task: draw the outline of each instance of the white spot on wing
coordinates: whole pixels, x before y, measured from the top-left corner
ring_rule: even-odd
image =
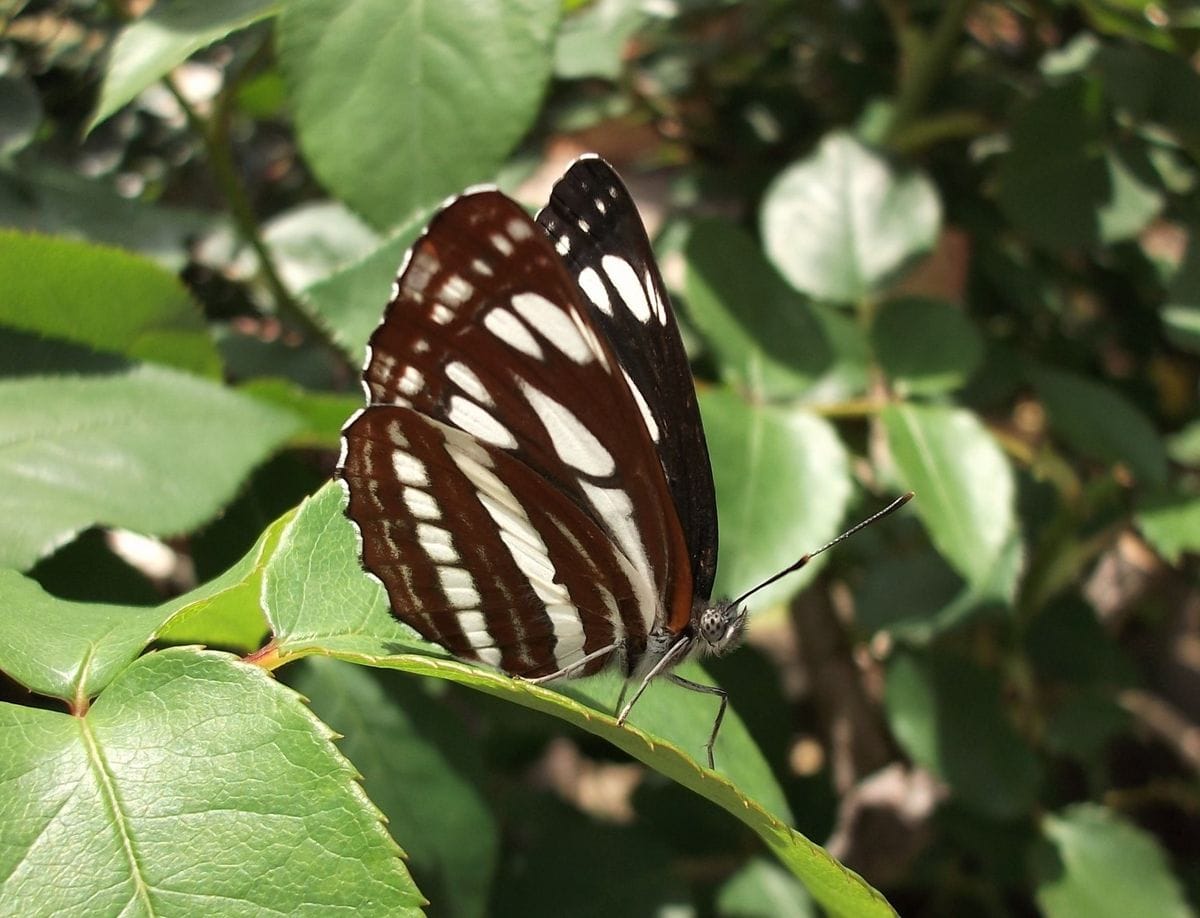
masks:
[[[477,610],[465,610],[457,613],[458,622],[466,637],[480,659],[489,665],[499,667],[501,659],[501,653],[494,645],[493,639],[488,631],[484,616]]]
[[[634,383],[627,372],[622,368],[623,373],[627,384],[634,397],[647,429],[653,441],[658,444],[661,434],[656,421],[649,408],[647,403],[638,387]]]
[[[488,443],[504,448],[515,448],[517,443],[511,432],[489,412],[472,402],[459,396],[451,396],[448,418],[454,425]]]
[[[484,405],[491,405],[493,401],[487,389],[477,375],[466,365],[458,361],[452,361],[445,366],[445,375],[463,391]]]
[[[612,456],[589,429],[567,408],[549,396],[522,380],[520,384],[523,394],[543,424],[560,459],[579,471],[598,477],[605,477],[615,473],[615,463]]]
[[[493,276],[493,271],[489,264],[482,259],[476,258],[471,262],[471,267],[474,272],[482,276],[489,277]]]
[[[515,240],[522,241],[532,237],[534,231],[528,222],[513,218],[507,225],[508,234]]]
[[[454,317],[453,311],[446,306],[440,303],[435,303],[431,311],[431,317],[436,324],[444,325],[448,324]]]
[[[394,445],[402,449],[408,449],[410,444],[403,432],[400,423],[392,420],[387,427],[387,431],[389,438]]]
[[[483,324],[492,334],[513,348],[539,360],[544,359],[543,351],[538,343],[515,315],[506,309],[498,307],[489,311],[484,318]]]
[[[579,286],[592,302],[600,311],[609,316],[613,316],[613,310],[607,289],[598,273],[590,266],[581,271],[578,277]]]
[[[426,553],[436,564],[458,564],[461,559],[453,547],[451,533],[444,528],[425,523],[419,523],[417,527],[417,537]]]
[[[582,632],[582,626],[565,585],[555,581],[556,571],[549,558],[547,546],[530,521],[523,507],[509,488],[492,472],[463,451],[457,437],[447,437],[447,446],[450,457],[476,488],[480,502],[497,526],[499,536],[510,552],[516,565],[547,609],[560,642]],[[583,643],[579,640],[577,647],[569,645],[556,647],[556,663],[561,667],[567,665]]]
[[[524,292],[511,296],[512,306],[531,326],[535,328],[566,356],[578,364],[585,364],[593,360],[593,353],[566,312],[547,298],[535,292]]]
[[[513,253],[514,247],[512,243],[505,235],[498,233],[494,233],[489,238],[495,248],[503,255],[507,257]]]
[[[441,299],[448,305],[452,307],[458,307],[467,301],[474,292],[474,287],[460,275],[454,273],[443,283],[440,293]]]
[[[424,463],[410,454],[397,450],[392,453],[392,463],[397,479],[404,484],[421,487],[426,487],[430,484]]]
[[[426,520],[437,520],[441,518],[441,512],[437,503],[430,494],[415,487],[405,487],[403,491],[403,499],[410,513],[415,517]]]
[[[402,278],[405,289],[420,295],[428,285],[430,281],[440,268],[440,263],[436,256],[428,249],[420,249],[415,251]]]
[[[617,292],[631,313],[641,322],[648,322],[651,316],[651,306],[647,300],[645,291],[634,270],[626,260],[613,255],[605,255],[602,259],[602,265]]]
[[[474,581],[467,571],[459,567],[442,565],[438,567],[438,574],[442,590],[448,602],[455,607],[466,609],[478,606],[480,600],[480,596],[474,585]]]
[[[401,392],[408,396],[413,396],[420,392],[424,384],[424,379],[423,374],[413,366],[407,366],[399,382],[398,386]]]
[[[648,299],[661,325],[665,326],[667,317],[665,304],[657,289],[651,270],[647,269],[644,276],[644,284]]]
[[[623,489],[599,487],[581,479],[579,483],[589,501],[597,511],[621,552],[638,575],[630,579],[638,594],[639,607],[648,632],[653,627],[657,611],[657,600],[652,585],[654,581],[645,548],[636,524],[632,502],[627,493]]]
[[[571,244],[570,239],[567,235],[560,235],[555,245],[556,252],[561,256],[566,256],[570,251]]]

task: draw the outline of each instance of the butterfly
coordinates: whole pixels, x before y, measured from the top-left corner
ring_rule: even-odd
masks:
[[[709,766],[728,698],[722,689],[683,678],[671,670],[690,655],[726,653],[740,642],[746,620],[743,599],[711,602],[719,541],[714,483],[693,380],[670,302],[634,201],[613,168],[597,155],[585,155],[570,166],[535,219],[494,187],[471,188],[442,207],[407,254],[380,324],[370,339],[362,378],[368,404],[345,423],[337,474],[349,493],[347,514],[360,533],[362,565],[385,586],[394,615],[453,654],[535,682],[590,675],[616,667],[637,690],[619,711],[619,725],[655,676],[718,698],[719,707],[706,748]],[[755,590],[805,564],[814,552],[758,586]]]

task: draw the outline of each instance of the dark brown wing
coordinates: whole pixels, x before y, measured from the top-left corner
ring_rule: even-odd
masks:
[[[482,658],[523,676],[553,672],[562,654],[549,652],[550,636],[579,656],[586,650],[570,646],[570,612],[560,617],[566,631],[559,634],[553,606],[568,605],[598,623],[587,634],[586,649],[623,632],[636,659],[648,630],[669,621],[684,624],[692,602],[688,551],[655,450],[610,343],[579,302],[579,291],[544,233],[519,206],[496,191],[476,191],[458,198],[437,215],[410,252],[380,326],[371,338],[364,378],[370,406],[346,428],[341,473],[351,492],[350,516],[362,531],[364,563],[387,586],[395,613],[457,654],[478,659],[482,650],[462,628],[460,607],[437,601],[447,587],[438,578],[472,578],[459,598],[479,597],[478,611],[493,649]],[[426,466],[427,488],[407,484],[402,496],[422,491],[443,510],[463,575],[444,572],[420,538],[409,508],[383,498],[381,510],[371,492],[390,443],[397,477],[409,455]],[[522,534],[536,533],[546,547],[531,554],[548,559],[542,586],[567,588],[571,603],[552,601],[533,587]],[[446,451],[476,455],[477,481]],[[390,425],[411,445],[409,454],[382,432]],[[619,609],[615,615],[599,591],[607,591]],[[581,584],[595,580],[591,594]]]

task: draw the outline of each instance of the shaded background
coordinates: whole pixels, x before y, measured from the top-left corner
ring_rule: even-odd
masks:
[[[535,208],[571,158],[591,149],[624,174],[650,228],[692,352],[718,487],[722,533],[718,591],[736,594],[909,487],[919,492],[910,508],[758,598],[747,648],[710,666],[765,755],[803,832],[860,873],[905,915],[1191,915],[1200,891],[1198,644],[1200,247],[1196,240],[1200,86],[1194,65],[1200,7],[1182,3],[747,3],[520,0],[512,3],[297,0],[102,4],[67,1],[8,3],[0,52],[0,224],[25,232],[0,234],[0,560],[62,598],[152,606],[213,578],[244,555],[268,525],[329,479],[342,420],[361,402],[356,368],[404,251],[439,201],[470,183],[492,181]],[[593,737],[464,688],[325,661],[280,670],[334,729],[403,848],[432,914],[632,914],[808,915],[816,906],[741,823]]]

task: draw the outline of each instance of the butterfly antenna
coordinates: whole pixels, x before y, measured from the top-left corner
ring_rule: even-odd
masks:
[[[753,587],[732,601],[731,605],[736,607],[753,594],[784,577],[802,568],[814,558],[872,524],[893,513],[913,498],[914,492],[909,492],[904,494],[882,509],[852,527],[813,552],[804,554],[794,563]]]

